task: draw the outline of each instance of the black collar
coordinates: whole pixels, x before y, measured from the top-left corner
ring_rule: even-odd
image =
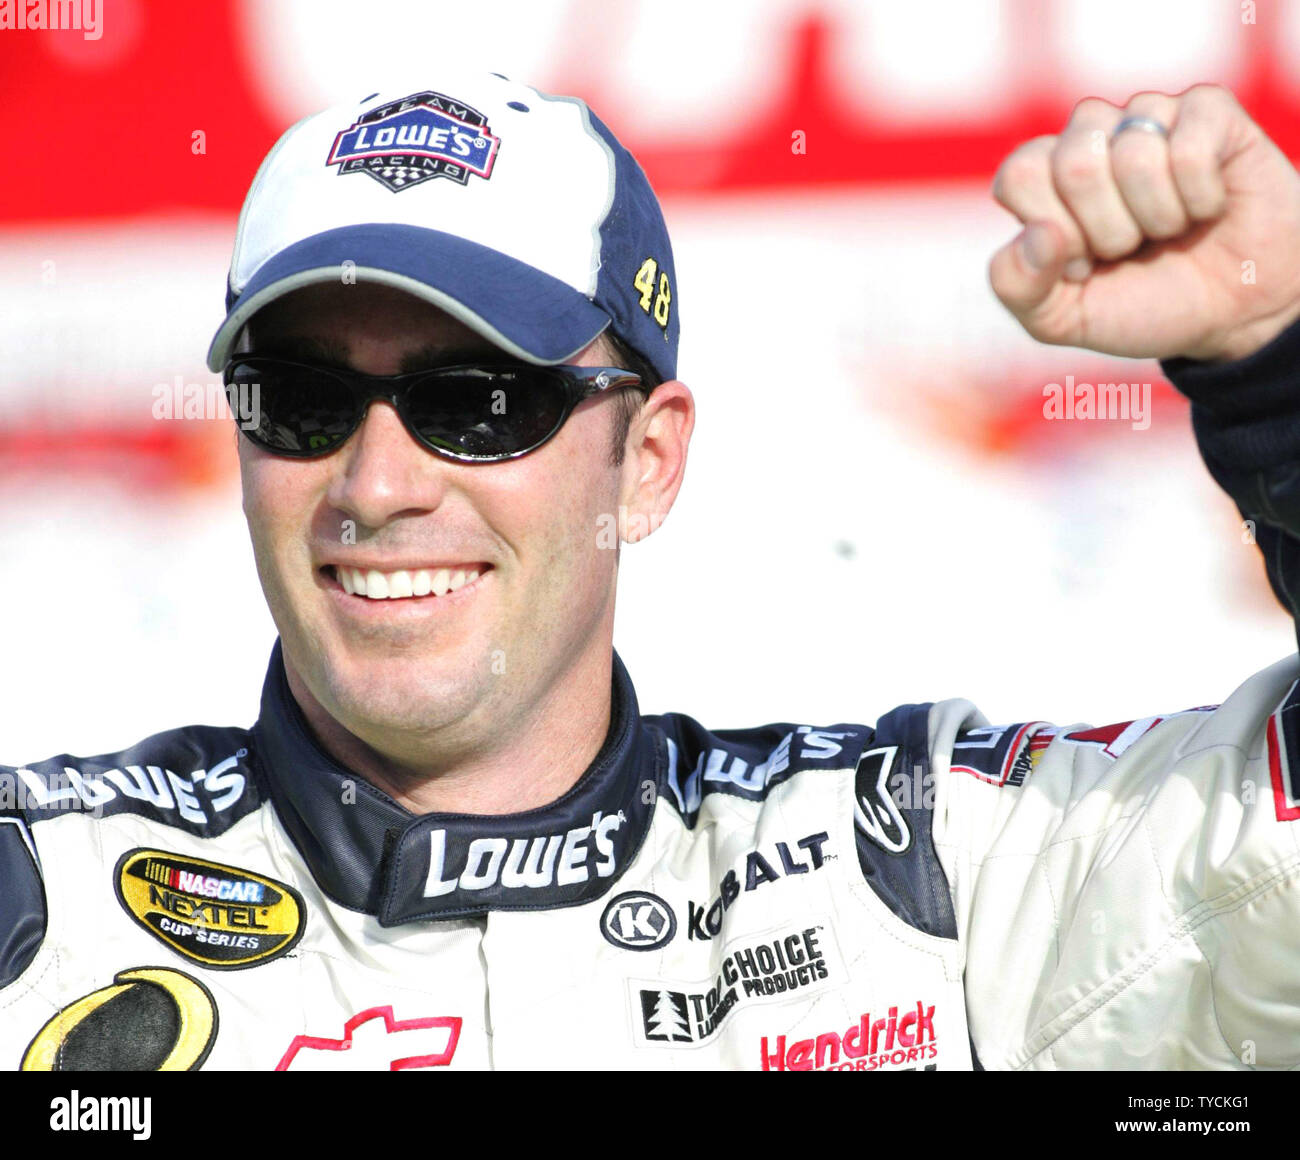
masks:
[[[322,751],[289,689],[277,640],[263,690],[260,718],[253,731],[254,745],[275,808],[322,890],[341,905],[375,915],[382,925],[482,915],[494,910],[546,909],[581,904],[604,895],[632,861],[646,835],[659,785],[659,745],[642,724],[632,683],[620,659],[614,654],[610,726],[602,750],[575,786],[560,799],[540,809],[509,815],[432,814],[416,816]]]

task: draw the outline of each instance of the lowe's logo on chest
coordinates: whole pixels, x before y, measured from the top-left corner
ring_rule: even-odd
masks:
[[[430,832],[430,865],[424,889],[424,897],[441,897],[457,891],[513,890],[571,886],[588,881],[593,873],[602,879],[616,873],[616,858],[613,837],[627,820],[623,811],[608,816],[597,810],[588,825],[574,827],[560,834],[513,837],[480,837],[470,840],[462,855],[448,848],[448,831],[439,828]]]
[[[806,837],[795,843],[796,850],[792,851],[787,842],[776,842],[769,857],[756,849],[747,854],[743,871],[743,886],[736,870],[728,870],[721,880],[718,896],[707,907],[688,901],[688,939],[709,941],[720,933],[724,914],[742,893],[749,893],[768,883],[775,882],[786,876],[804,874],[821,869],[826,859],[822,848],[829,840],[828,832],[823,831]]]

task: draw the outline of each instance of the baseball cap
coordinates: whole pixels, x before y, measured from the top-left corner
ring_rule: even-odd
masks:
[[[300,287],[331,282],[375,282],[408,292],[441,308],[513,356],[535,364],[563,364],[609,327],[665,380],[675,378],[679,330],[675,270],[663,213],[641,167],[604,124],[578,98],[550,95],[493,73],[453,76],[440,70],[424,88],[396,87],[308,117],[288,130],[265,158],[251,186],[239,219],[226,297],[227,314],[210,345],[206,365],[217,373],[230,358],[245,324],[259,309]]]

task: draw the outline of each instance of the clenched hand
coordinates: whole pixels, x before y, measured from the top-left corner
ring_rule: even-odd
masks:
[[[1237,359],[1260,348],[1300,315],[1300,177],[1287,159],[1223,87],[1199,84],[1178,95],[1149,92],[1134,95],[1123,109],[1095,97],[1079,102],[1062,134],[1032,139],[1011,152],[997,172],[992,195],[1027,227],[992,257],[989,273],[994,292],[1033,337],[1044,343],[1074,345],[1120,356],[1165,358],[1178,355],[1210,360]],[[1148,118],[1167,128],[1167,137],[1149,124],[1113,131],[1127,117]]]

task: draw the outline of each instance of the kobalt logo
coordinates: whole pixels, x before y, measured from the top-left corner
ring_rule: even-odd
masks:
[[[629,892],[616,896],[607,906],[601,918],[602,935],[612,944],[626,949],[645,951],[657,949],[669,943],[676,933],[676,918],[670,906],[658,896],[645,892]]]
[[[938,1057],[934,1021],[935,1007],[917,1000],[914,1008],[906,1008],[900,1018],[898,1006],[891,1006],[884,1016],[873,1019],[870,1013],[863,1013],[858,1022],[842,1032],[831,1031],[788,1043],[786,1035],[778,1035],[772,1043],[764,1036],[761,1045],[762,1070],[919,1070],[934,1070],[934,1065],[923,1066]]]
[[[469,843],[462,868],[452,877],[446,877],[447,832],[441,828],[430,832],[430,865],[423,896],[440,897],[457,890],[484,891],[500,885],[504,889],[537,889],[578,884],[587,881],[593,868],[598,877],[610,877],[617,868],[612,837],[627,820],[622,810],[609,816],[596,811],[589,826],[574,827],[563,833],[510,839],[503,837],[476,838]]]
[[[831,957],[823,943],[827,929],[820,925],[784,935],[760,937],[762,941],[747,940],[728,946],[719,971],[712,981],[686,987],[679,983],[650,983],[638,980],[632,983],[634,1009],[639,1014],[640,1044],[646,1046],[699,1046],[714,1035],[737,1005],[817,988],[831,978]]]
[[[821,868],[826,860],[821,848],[830,840],[825,831],[805,837],[796,843],[798,849],[807,852],[807,861],[792,852],[786,842],[775,842],[776,857],[770,860],[756,849],[747,855],[744,872],[745,881],[742,889],[736,872],[729,870],[721,879],[719,896],[707,907],[688,902],[688,939],[709,941],[720,933],[723,915],[742,892],[748,893],[769,882],[775,882],[784,876],[802,874]]]

